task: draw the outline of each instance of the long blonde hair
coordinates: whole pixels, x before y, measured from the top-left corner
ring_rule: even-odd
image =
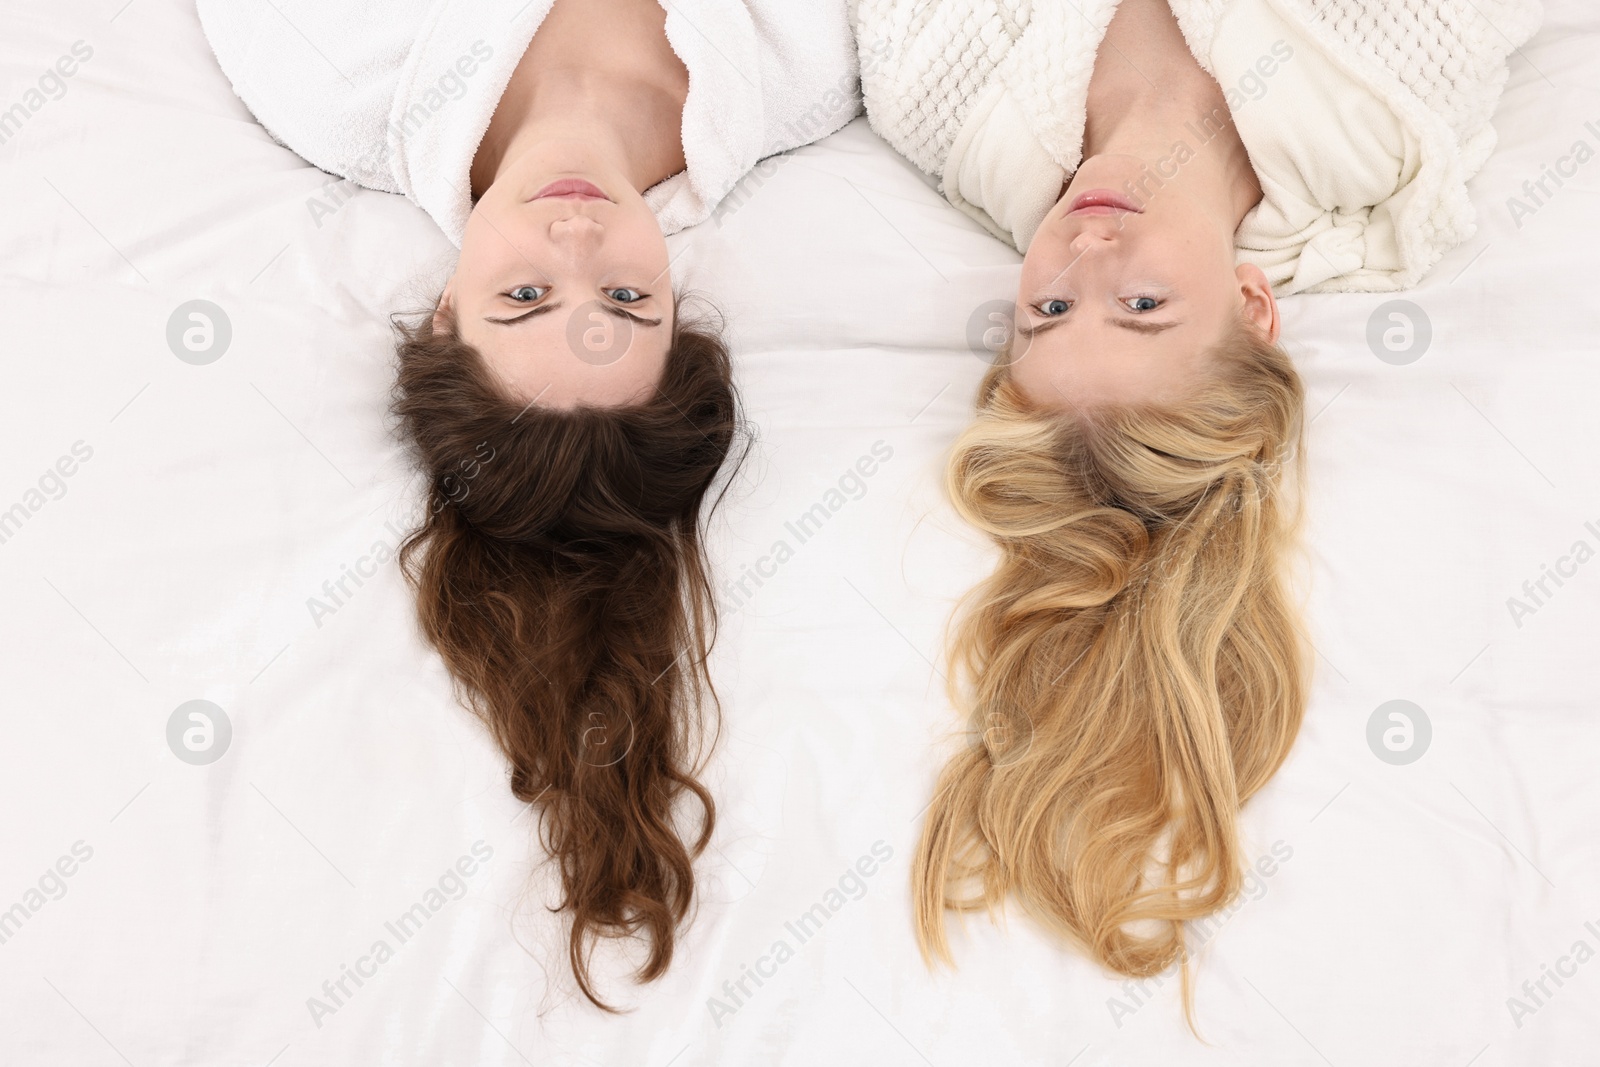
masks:
[[[959,514],[998,543],[1001,561],[957,616],[948,650],[952,700],[969,711],[979,737],[945,766],[928,813],[913,869],[916,927],[925,961],[950,961],[944,910],[995,909],[1012,893],[1028,912],[1118,973],[1145,978],[1181,963],[1185,1014],[1194,1027],[1183,923],[1217,912],[1239,893],[1243,879],[1237,813],[1284,761],[1304,714],[1307,680],[1304,640],[1282,570],[1301,519],[1297,493],[1291,507],[1282,476],[1303,474],[1303,388],[1287,354],[1243,321],[1210,354],[1207,382],[1177,407],[1127,406],[1061,415],[1031,407],[1000,360],[982,384],[977,420],[958,439],[946,475]]]

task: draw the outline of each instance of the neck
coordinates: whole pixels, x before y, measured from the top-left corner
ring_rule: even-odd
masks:
[[[1098,155],[1132,157],[1171,176],[1176,165],[1178,176],[1160,178],[1161,182],[1180,181],[1192,196],[1214,207],[1219,217],[1230,225],[1230,234],[1263,194],[1220,87],[1191,54],[1166,0],[1120,0],[1096,59],[1088,94],[1083,154],[1085,164]]]
[[[1189,196],[1212,207],[1232,232],[1262,197],[1262,191],[1244,146],[1219,91],[1213,106],[1209,101],[1173,102],[1164,107],[1155,101],[1130,101],[1123,108],[1104,111],[1096,117],[1094,137],[1085,136],[1084,164],[1098,156],[1132,157],[1143,162],[1158,180],[1142,183],[1146,191],[1172,181],[1182,182]]]
[[[471,166],[472,193],[475,199],[526,151],[543,143],[562,142],[584,145],[586,155],[614,166],[641,192],[684,169],[682,114],[688,86],[688,73],[673,51],[664,33],[665,11],[655,0],[557,0],[527,48],[498,104]]]
[[[547,83],[514,104],[504,97],[475,156],[471,171],[475,199],[526,151],[540,144],[565,141],[584,145],[591,156],[603,159],[620,171],[640,193],[685,168],[681,137],[682,102],[668,99],[637,86],[580,83],[598,79],[569,79]]]

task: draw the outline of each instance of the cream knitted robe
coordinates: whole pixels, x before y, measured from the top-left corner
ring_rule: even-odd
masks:
[[[1263,200],[1246,215],[1236,235],[1239,261],[1259,264],[1279,295],[1302,291],[1386,291],[1414,286],[1444,253],[1472,235],[1476,219],[1465,186],[1496,144],[1490,117],[1508,76],[1508,55],[1532,35],[1543,13],[1535,0],[1168,0],[1185,40],[1201,67],[1218,80],[1263,188]],[[1118,0],[860,0],[856,21],[860,51],[890,43],[888,58],[863,67],[863,90],[870,123],[892,146],[936,179],[950,201],[1023,252],[1081,160],[1087,92],[1095,58]],[[1184,149],[1197,150],[1205,140],[1198,129]]]
[[[373,189],[403,194],[427,211],[458,247],[471,209],[469,167],[509,79],[555,0],[196,0],[202,28],[235,92],[274,138],[316,166]],[[664,0],[667,40],[690,74],[681,130],[687,169],[649,189],[644,196],[667,234],[702,221],[759,159],[815,141],[844,125],[860,112],[860,97],[847,0]]]

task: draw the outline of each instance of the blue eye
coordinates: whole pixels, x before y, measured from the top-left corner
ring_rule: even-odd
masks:
[[[648,296],[637,289],[623,288],[616,288],[604,291],[607,296],[619,303],[626,304],[637,302]]]
[[[1070,302],[1059,299],[1044,301],[1037,309],[1041,314],[1050,317],[1055,317],[1066,313],[1070,308]]]
[[[1153,297],[1145,296],[1132,298],[1125,304],[1131,312],[1147,312],[1155,310],[1161,306],[1163,301]]]
[[[511,299],[518,302],[531,302],[540,299],[544,294],[545,290],[539,287],[525,286],[516,287],[505,294]]]

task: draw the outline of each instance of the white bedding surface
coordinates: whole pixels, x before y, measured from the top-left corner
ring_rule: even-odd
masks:
[[[0,1061],[9,1064],[911,1065],[1030,1064],[1510,1065],[1593,1063],[1600,1034],[1600,965],[1575,947],[1599,951],[1600,563],[1585,559],[1535,612],[1514,620],[1506,601],[1581,542],[1600,549],[1598,162],[1585,161],[1534,214],[1514,220],[1506,201],[1583,143],[1600,150],[1600,16],[1580,0],[1549,1],[1546,26],[1517,59],[1498,118],[1502,144],[1473,185],[1481,229],[1409,295],[1432,322],[1432,346],[1406,366],[1376,359],[1365,332],[1384,296],[1287,298],[1285,334],[1310,392],[1309,621],[1320,654],[1307,722],[1289,763],[1246,813],[1250,854],[1285,856],[1204,948],[1196,982],[1204,1045],[1183,1029],[1175,979],[1136,997],[1020,915],[966,921],[955,971],[927,972],[910,933],[907,872],[933,777],[962,730],[935,669],[947,613],[989,558],[940,495],[939,470],[984,368],[964,341],[973,310],[1014,292],[1018,257],[953,209],[860,121],[754,176],[719,219],[672,238],[679,280],[725,310],[757,445],[714,527],[718,573],[772,572],[732,597],[714,662],[725,726],[711,771],[720,828],[700,868],[701,903],[667,978],[637,989],[614,953],[598,969],[630,1013],[607,1018],[572,994],[559,924],[539,906],[551,887],[496,748],[454,697],[391,560],[319,618],[307,602],[404,527],[418,492],[384,415],[391,375],[387,315],[431,297],[453,251],[420,210],[386,193],[327,194],[331,179],[272,142],[229,91],[186,4],[161,0],[7,4],[0,16],[0,108],[24,105],[0,146],[0,301],[5,309],[0,509],[24,508],[0,540],[0,812]],[[1421,760],[1390,766],[1367,748],[1368,716],[1392,698],[1425,708],[1434,736]],[[165,339],[173,310],[195,298],[215,302],[232,323],[229,349],[207,366],[179,361]],[[195,698],[224,708],[234,733],[220,760],[194,767],[167,748],[168,717]],[[787,528],[878,443],[893,454],[803,545]],[[331,1014],[307,1006],[382,939],[394,950]],[[707,1005],[782,940],[794,951],[727,1015]],[[56,99],[26,93],[79,40],[92,50]],[[440,905],[404,944],[385,927],[417,902]],[[842,904],[803,944],[787,924],[836,900]],[[1571,973],[1534,1000],[1521,989],[1547,966]],[[776,570],[761,561],[782,538],[794,555]],[[871,878],[844,874],[878,846]]]

